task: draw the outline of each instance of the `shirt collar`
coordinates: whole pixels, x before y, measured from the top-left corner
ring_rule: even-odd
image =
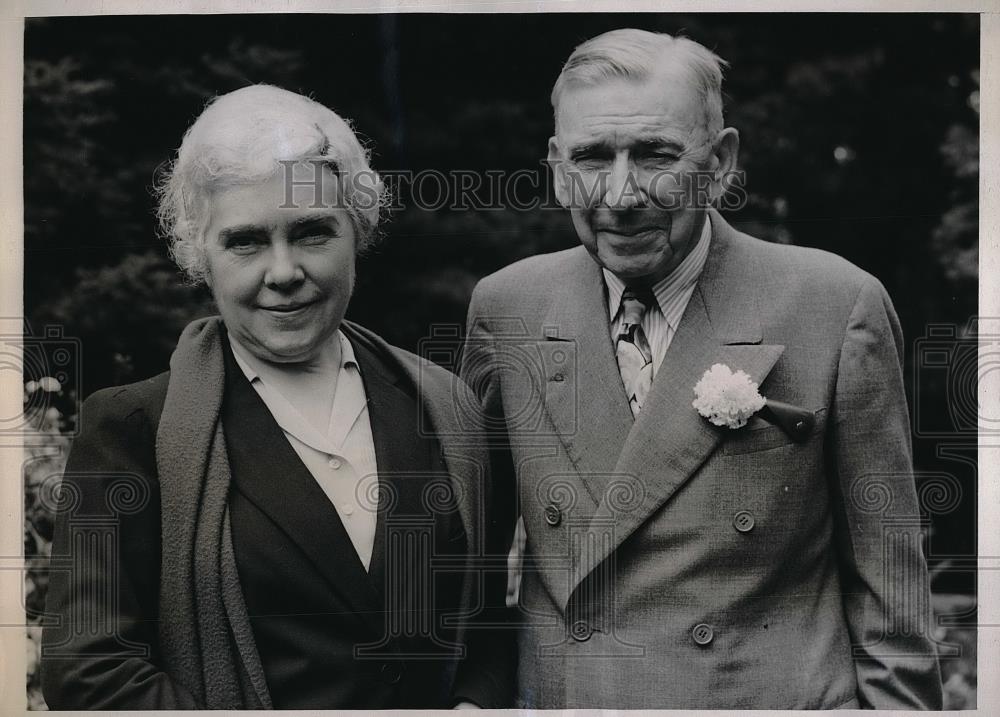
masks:
[[[251,384],[255,386],[278,425],[288,434],[300,442],[321,453],[334,454],[341,450],[345,441],[353,426],[366,407],[366,398],[353,346],[343,333],[338,330],[336,335],[341,347],[341,362],[339,368],[330,370],[339,372],[339,378],[331,374],[331,387],[336,377],[336,387],[329,423],[323,431],[307,422],[303,416],[277,389],[274,381],[268,381],[277,372],[273,367],[251,355],[231,340],[234,358]],[[352,365],[355,371],[346,371]]]
[[[711,236],[710,218],[706,212],[700,237],[692,250],[672,272],[651,287],[659,309],[670,306],[678,297],[695,283],[700,275],[707,259]],[[604,267],[602,271],[608,292],[609,321],[614,321],[619,312],[621,301],[626,285],[624,281]],[[676,327],[667,315],[668,322],[675,331]]]

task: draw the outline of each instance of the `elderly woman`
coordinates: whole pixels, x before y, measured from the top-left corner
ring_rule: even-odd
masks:
[[[374,334],[343,319],[355,280],[355,258],[374,238],[383,190],[350,126],[333,111],[305,97],[270,86],[252,86],[216,98],[189,129],[161,192],[161,219],[177,263],[190,277],[209,286],[221,315],[189,324],[171,358],[170,371],[143,382],[97,392],[85,402],[63,483],[53,555],[72,567],[52,572],[47,611],[59,618],[44,632],[43,691],[54,709],[441,708],[467,701],[486,707],[503,706],[509,662],[503,650],[478,648],[462,617],[475,614],[485,598],[471,559],[481,553],[483,515],[489,495],[480,431],[465,420],[474,401],[451,374],[387,344]]]

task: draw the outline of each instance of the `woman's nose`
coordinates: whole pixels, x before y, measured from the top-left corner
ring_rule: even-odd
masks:
[[[269,255],[269,259],[265,275],[265,283],[269,288],[282,289],[295,286],[303,281],[305,277],[303,269],[297,257],[296,251],[285,242],[275,242],[272,246]]]

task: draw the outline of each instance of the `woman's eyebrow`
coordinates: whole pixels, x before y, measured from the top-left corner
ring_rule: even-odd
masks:
[[[219,238],[224,240],[234,236],[258,234],[266,233],[266,230],[258,225],[247,224],[245,225],[239,225],[222,229],[219,233]]]
[[[299,218],[290,223],[290,229],[295,230],[299,230],[305,228],[314,228],[318,226],[329,226],[332,221],[334,228],[339,228],[340,221],[334,212],[322,212],[324,213]]]

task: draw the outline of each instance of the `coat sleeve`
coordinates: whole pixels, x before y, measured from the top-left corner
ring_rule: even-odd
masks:
[[[870,278],[861,288],[849,317],[840,356],[828,449],[834,462],[835,528],[844,595],[844,607],[854,649],[859,701],[863,707],[882,709],[942,709],[942,687],[932,628],[929,580],[921,543],[920,515],[913,476],[909,423],[902,377],[903,335],[890,299],[880,283]]]
[[[469,631],[468,648],[470,656],[459,675],[456,701],[468,701],[484,708],[503,708],[513,706],[517,654],[515,610],[507,606],[508,584],[507,564],[516,518],[514,477],[499,398],[499,388],[491,369],[489,336],[481,320],[481,285],[474,293],[470,307],[466,342],[462,352],[460,376],[471,388],[472,398],[478,405],[488,457],[490,479],[484,531],[484,571],[483,580],[486,609],[480,613]]]
[[[145,413],[127,388],[97,392],[80,408],[80,432],[71,449],[63,479],[52,550],[53,559],[46,608],[48,626],[42,631],[42,691],[49,708],[61,710],[104,709],[194,709],[199,707],[191,693],[173,681],[158,665],[157,619],[160,554],[160,499],[155,464],[155,433]]]

